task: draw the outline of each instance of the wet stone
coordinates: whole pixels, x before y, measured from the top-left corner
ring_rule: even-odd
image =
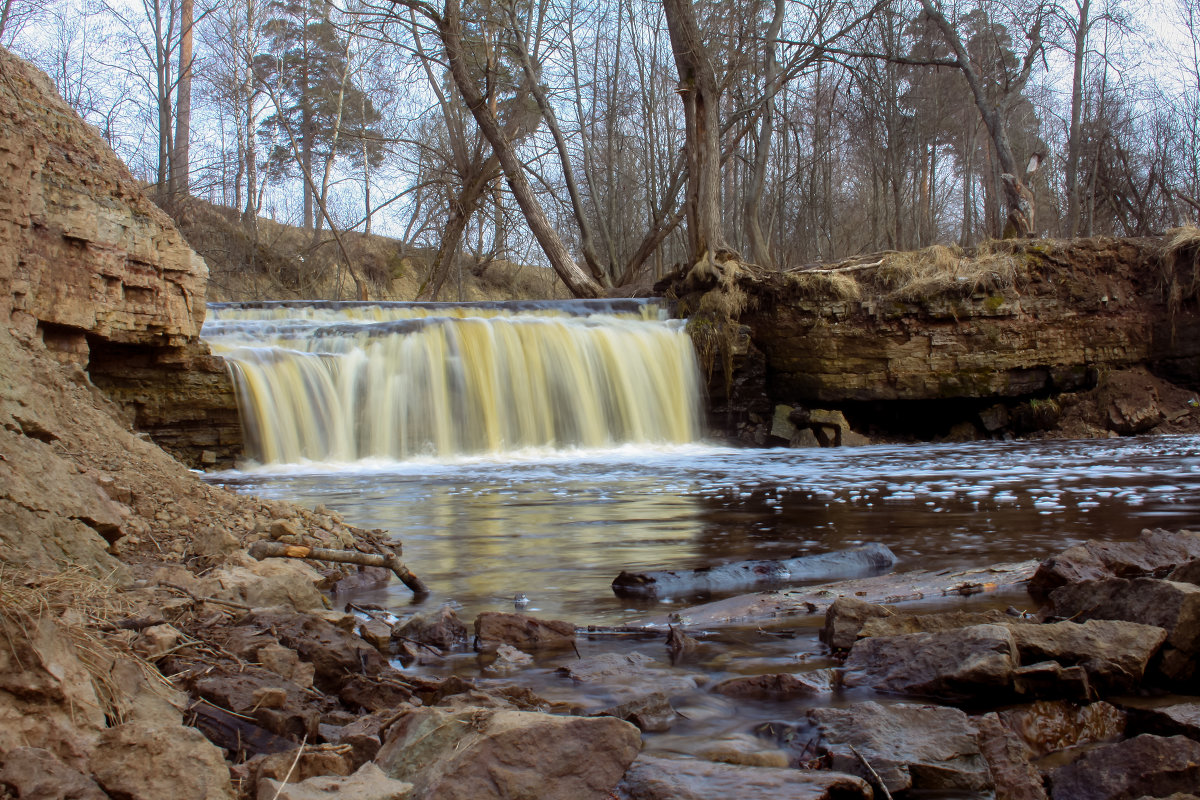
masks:
[[[394,627],[392,635],[398,639],[405,639],[423,645],[435,647],[442,651],[447,651],[466,643],[468,636],[467,626],[461,621],[452,607],[448,604],[442,606],[435,611],[417,614]]]
[[[1134,738],[1089,751],[1073,762],[1050,773],[1051,797],[1055,800],[1122,800],[1144,796],[1163,797],[1172,793],[1194,791],[1200,784],[1200,744],[1183,736],[1163,737],[1144,734]]]
[[[1013,637],[1006,627],[998,625],[980,625],[957,630],[861,639],[854,645],[845,663],[844,683],[848,687],[868,687],[880,691],[931,697],[953,701],[985,697],[991,701],[999,700],[1011,687],[1017,656]]]
[[[1070,621],[1041,625],[1017,624],[1010,627],[1022,661],[1027,664],[1048,659],[1067,666],[1078,665],[1086,671],[1090,683],[1102,692],[1128,691],[1139,685],[1150,661],[1167,637],[1167,632],[1159,627],[1117,620],[1089,620],[1081,624]]]
[[[835,652],[849,650],[855,642],[861,630],[868,620],[879,617],[891,617],[895,612],[886,606],[869,603],[851,596],[843,596],[834,601],[826,612],[825,623],[819,635],[821,640]]]
[[[985,791],[991,787],[990,771],[976,740],[974,727],[965,713],[955,708],[905,704],[883,705],[873,702],[864,702],[845,707],[809,709],[808,718],[820,731],[823,746],[832,758],[832,768],[867,779],[871,777],[862,764],[862,758],[870,764],[890,792],[913,790],[944,791]]]
[[[591,714],[591,716],[610,716],[632,723],[644,732],[666,732],[671,728],[678,716],[666,695],[660,692],[653,693],[627,701]]]
[[[1158,529],[1142,531],[1138,539],[1132,542],[1111,542],[1094,540],[1069,548],[1062,553],[1042,561],[1029,584],[1029,593],[1041,601],[1060,586],[1086,580],[1100,580],[1112,577],[1136,577],[1154,575],[1171,570],[1176,565],[1200,558],[1200,532],[1182,531],[1175,532]]]
[[[1032,752],[1026,744],[993,713],[974,719],[980,749],[990,769],[997,797],[1007,800],[1046,800],[1047,796],[1041,775],[1032,763]]]
[[[821,670],[802,674],[780,673],[738,677],[725,680],[713,687],[714,692],[730,697],[769,700],[786,700],[816,697],[830,694],[834,690],[836,674],[831,671]]]
[[[660,692],[668,696],[694,690],[703,680],[702,676],[672,669],[650,657],[636,651],[628,653],[607,653],[583,659],[574,660],[558,668],[557,673],[577,683],[600,686],[621,700],[634,699],[655,692]]]
[[[1022,741],[1036,759],[1051,753],[1076,746],[1114,740],[1121,736],[1126,726],[1126,715],[1111,704],[1102,701],[1085,705],[1064,701],[1039,701],[1032,704],[1002,711],[997,714],[998,719]]]
[[[1126,709],[1130,719],[1129,726],[1136,731],[1164,736],[1183,735],[1200,741],[1200,702],[1187,702],[1153,707],[1130,707]]]
[[[629,768],[621,782],[620,796],[635,800],[780,800],[853,800],[873,797],[869,785],[859,777],[836,772],[740,766],[695,759],[665,758],[643,754]]]
[[[544,620],[521,614],[498,612],[483,612],[475,620],[476,648],[485,652],[496,649],[500,644],[506,644],[527,652],[546,649],[571,649],[575,643],[575,626],[569,622],[554,620]]]

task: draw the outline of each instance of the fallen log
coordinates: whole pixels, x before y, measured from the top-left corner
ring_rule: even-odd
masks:
[[[672,614],[647,620],[645,626],[665,629],[670,625],[682,626],[688,629],[740,624],[757,624],[788,618],[823,616],[833,601],[842,596],[852,596],[870,603],[891,604],[957,596],[962,597],[998,590],[1024,588],[1038,567],[1039,561],[1027,561],[960,570],[916,571],[834,582],[790,590],[746,594],[691,607]]]
[[[663,598],[745,590],[757,587],[780,586],[805,580],[859,576],[887,569],[897,563],[894,554],[883,544],[871,543],[849,549],[782,560],[744,561],[692,570],[633,573],[622,571],[612,583],[614,594],[624,597]]]
[[[355,551],[310,547],[263,540],[255,543],[248,549],[251,556],[259,560],[270,557],[284,557],[368,566],[381,567],[391,570],[416,596],[421,597],[431,594],[429,588],[393,554],[368,554]]]

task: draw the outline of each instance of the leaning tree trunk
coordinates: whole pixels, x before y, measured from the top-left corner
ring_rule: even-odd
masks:
[[[714,282],[721,277],[721,264],[736,256],[725,240],[721,220],[720,162],[721,158],[719,113],[720,93],[712,63],[702,40],[691,0],[664,0],[664,8],[673,51],[679,75],[679,92],[683,100],[685,113],[685,147],[688,181],[685,203],[690,256],[693,263],[689,279],[702,285]]]
[[[459,0],[447,0],[444,16],[432,16],[446,51],[452,77],[464,101],[496,155],[512,192],[532,232],[555,271],[575,297],[599,297],[602,293],[601,286],[580,268],[548,219],[525,175],[523,165],[516,153],[512,143],[504,134],[495,115],[491,111],[466,63],[466,51],[461,34],[461,17]],[[419,8],[420,12],[428,14],[427,9]]]
[[[989,132],[1000,171],[1008,217],[1004,233],[1005,237],[1027,237],[1033,234],[1033,195],[1024,183],[1025,171],[1015,160],[1001,112],[1001,107],[988,98],[986,88],[974,66],[966,47],[951,24],[931,0],[921,0],[924,11],[940,30],[946,42],[955,54],[956,66],[966,79],[979,113]],[[1030,35],[1031,46],[1024,60],[1021,73],[1010,85],[1008,94],[1019,93],[1026,82],[1041,43],[1039,22]]]

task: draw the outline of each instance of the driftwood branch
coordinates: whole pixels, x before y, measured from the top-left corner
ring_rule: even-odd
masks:
[[[394,553],[383,554],[368,554],[354,551],[319,548],[268,541],[258,541],[249,550],[250,555],[259,560],[270,557],[282,557],[379,567],[391,570],[416,596],[425,596],[431,593],[428,587],[400,561]]]

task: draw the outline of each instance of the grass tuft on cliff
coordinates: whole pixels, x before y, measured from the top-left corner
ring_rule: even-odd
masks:
[[[946,295],[964,297],[982,293],[988,294],[1016,290],[1028,278],[1027,269],[1011,249],[1000,244],[985,243],[971,252],[957,246],[936,245],[917,251],[889,251],[856,257],[830,265],[809,266],[788,273],[791,283],[804,297],[842,301],[859,299],[868,293],[895,300],[915,302]]]

